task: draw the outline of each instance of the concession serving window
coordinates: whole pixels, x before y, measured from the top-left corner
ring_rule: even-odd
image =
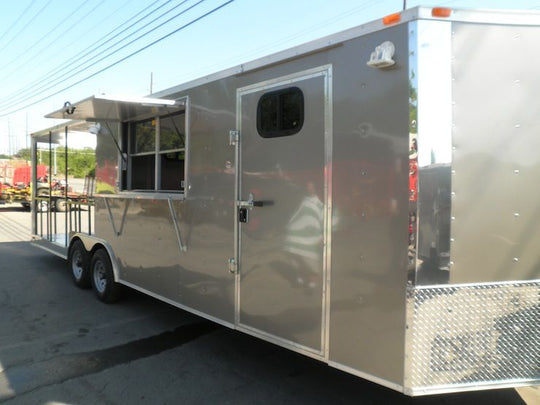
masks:
[[[63,108],[46,116],[50,118],[58,118],[84,120],[100,123],[101,135],[112,137],[118,153],[119,189],[127,191],[183,192],[186,178],[186,143],[187,97],[175,100],[148,98],[131,98],[96,95],[73,104],[66,102]]]

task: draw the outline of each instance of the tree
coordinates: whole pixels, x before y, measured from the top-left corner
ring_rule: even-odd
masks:
[[[14,156],[16,158],[22,160],[30,161],[31,159],[31,149],[29,148],[22,148],[24,149],[20,149]]]
[[[88,175],[91,175],[95,170],[95,152],[92,148],[76,149],[72,149],[68,148],[68,168],[67,170],[68,176],[72,176],[78,178],[83,178]],[[65,162],[66,164],[65,147],[58,147],[51,157],[48,150],[40,150],[38,159],[43,165],[51,166],[49,172],[54,177],[54,154],[56,153],[56,177],[61,178],[65,177],[66,169]]]

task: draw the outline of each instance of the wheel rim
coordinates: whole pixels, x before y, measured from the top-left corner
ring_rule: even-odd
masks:
[[[75,278],[78,280],[81,278],[83,271],[82,263],[83,263],[82,257],[82,253],[80,251],[76,250],[73,252],[72,259],[72,272]]]
[[[97,291],[101,294],[105,292],[107,283],[106,276],[106,270],[104,265],[102,261],[98,260],[99,261],[95,262],[93,274],[94,284]]]
[[[65,201],[60,199],[56,201],[56,209],[61,212],[66,211],[67,205]]]

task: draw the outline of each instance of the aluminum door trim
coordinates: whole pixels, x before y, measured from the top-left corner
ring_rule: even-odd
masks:
[[[331,65],[327,65],[324,84],[325,100],[324,106],[325,112],[324,129],[325,133],[324,137],[325,141],[325,164],[323,176],[325,184],[324,195],[326,207],[325,208],[325,228],[324,232],[325,248],[323,251],[323,302],[322,337],[321,346],[325,361],[329,361],[330,322],[331,262],[332,230],[333,218],[332,214],[333,210],[332,174],[333,134],[333,74]]]
[[[238,97],[259,91],[266,90],[271,88],[288,84],[321,76],[327,76],[331,73],[332,67],[331,63],[314,68],[284,76],[260,82],[243,87],[237,89],[237,108],[238,106]],[[241,132],[240,111],[237,110],[237,129]]]
[[[332,114],[333,105],[332,80],[332,63],[245,86],[237,89],[236,96],[236,129],[239,133],[238,140],[235,144],[235,184],[234,199],[235,203],[234,216],[234,258],[238,269],[235,274],[235,309],[234,320],[235,328],[261,338],[321,360],[328,361],[329,353],[330,288],[332,204],[332,139],[333,135]],[[242,186],[241,181],[242,156],[241,152],[242,134],[242,97],[249,94],[318,77],[323,77],[324,113],[324,144],[325,151],[323,172],[324,190],[324,199],[323,262],[321,328],[321,352],[304,347],[240,323],[240,309],[241,299],[240,295],[241,251],[240,225],[238,221],[238,203],[241,199]]]

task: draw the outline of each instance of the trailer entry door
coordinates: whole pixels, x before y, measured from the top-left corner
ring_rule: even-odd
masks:
[[[236,320],[238,328],[297,350],[323,356],[325,344],[325,302],[326,258],[328,211],[328,183],[325,172],[327,145],[329,134],[329,90],[330,68],[326,66],[309,72],[251,86],[238,90],[239,131],[238,152],[239,179],[237,188],[238,198],[236,215],[238,244],[237,309]]]

